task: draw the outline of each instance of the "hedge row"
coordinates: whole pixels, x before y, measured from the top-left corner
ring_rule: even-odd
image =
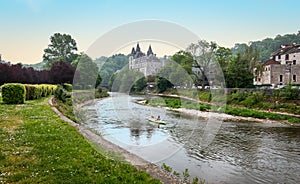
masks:
[[[4,84],[1,88],[2,88],[2,99],[3,103],[8,104],[22,104],[25,102],[26,92],[24,85],[16,83],[12,83],[8,84]]]
[[[3,103],[8,104],[22,104],[27,100],[32,100],[37,99],[51,95],[53,95],[57,87],[56,85],[43,84],[37,85],[26,84],[12,83],[8,83],[10,84],[5,84],[1,86],[2,90],[2,99]]]
[[[56,85],[44,84],[37,85],[25,84],[26,92],[26,100],[33,100],[38,99],[42,97],[47,97],[45,96],[53,95],[57,87]]]

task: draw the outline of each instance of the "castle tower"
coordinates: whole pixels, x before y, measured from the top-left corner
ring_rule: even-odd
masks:
[[[137,43],[136,52],[136,53],[141,52],[140,48],[139,43]]]
[[[133,56],[137,53],[136,52],[134,48],[133,46],[131,53],[131,56]]]
[[[150,44],[147,52],[147,56],[153,55],[153,52]]]

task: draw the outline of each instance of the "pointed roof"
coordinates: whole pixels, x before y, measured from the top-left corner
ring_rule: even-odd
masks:
[[[150,44],[147,52],[147,56],[153,55],[153,52]]]
[[[136,52],[134,48],[133,46],[131,53],[132,57],[133,56],[137,53]]]
[[[136,52],[141,52],[140,48],[139,43],[137,43]]]

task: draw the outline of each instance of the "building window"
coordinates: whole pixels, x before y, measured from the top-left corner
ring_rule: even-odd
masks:
[[[283,75],[280,75],[279,78],[279,82],[283,82]]]
[[[285,56],[285,60],[289,60],[289,54],[286,54]]]
[[[293,65],[296,65],[296,60],[293,60]]]
[[[259,83],[261,80],[261,78],[258,78]]]
[[[281,59],[281,55],[278,55],[278,59]]]
[[[296,82],[296,75],[293,75],[293,82]]]

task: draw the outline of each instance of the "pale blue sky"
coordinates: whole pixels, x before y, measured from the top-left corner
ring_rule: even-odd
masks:
[[[269,37],[274,37],[279,34],[294,33],[300,30],[299,19],[299,13],[300,1],[296,0],[249,0],[245,1],[239,0],[159,0],[79,0],[0,0],[0,51],[2,58],[13,62],[34,63],[41,61],[44,48],[48,46],[50,37],[54,32],[68,33],[76,40],[80,51],[84,51],[98,38],[103,34],[118,26],[128,23],[141,20],[153,19],[173,22],[187,28],[198,35],[202,39],[210,41],[215,41],[222,46],[231,47],[236,43],[246,43],[250,41],[260,40]]]

